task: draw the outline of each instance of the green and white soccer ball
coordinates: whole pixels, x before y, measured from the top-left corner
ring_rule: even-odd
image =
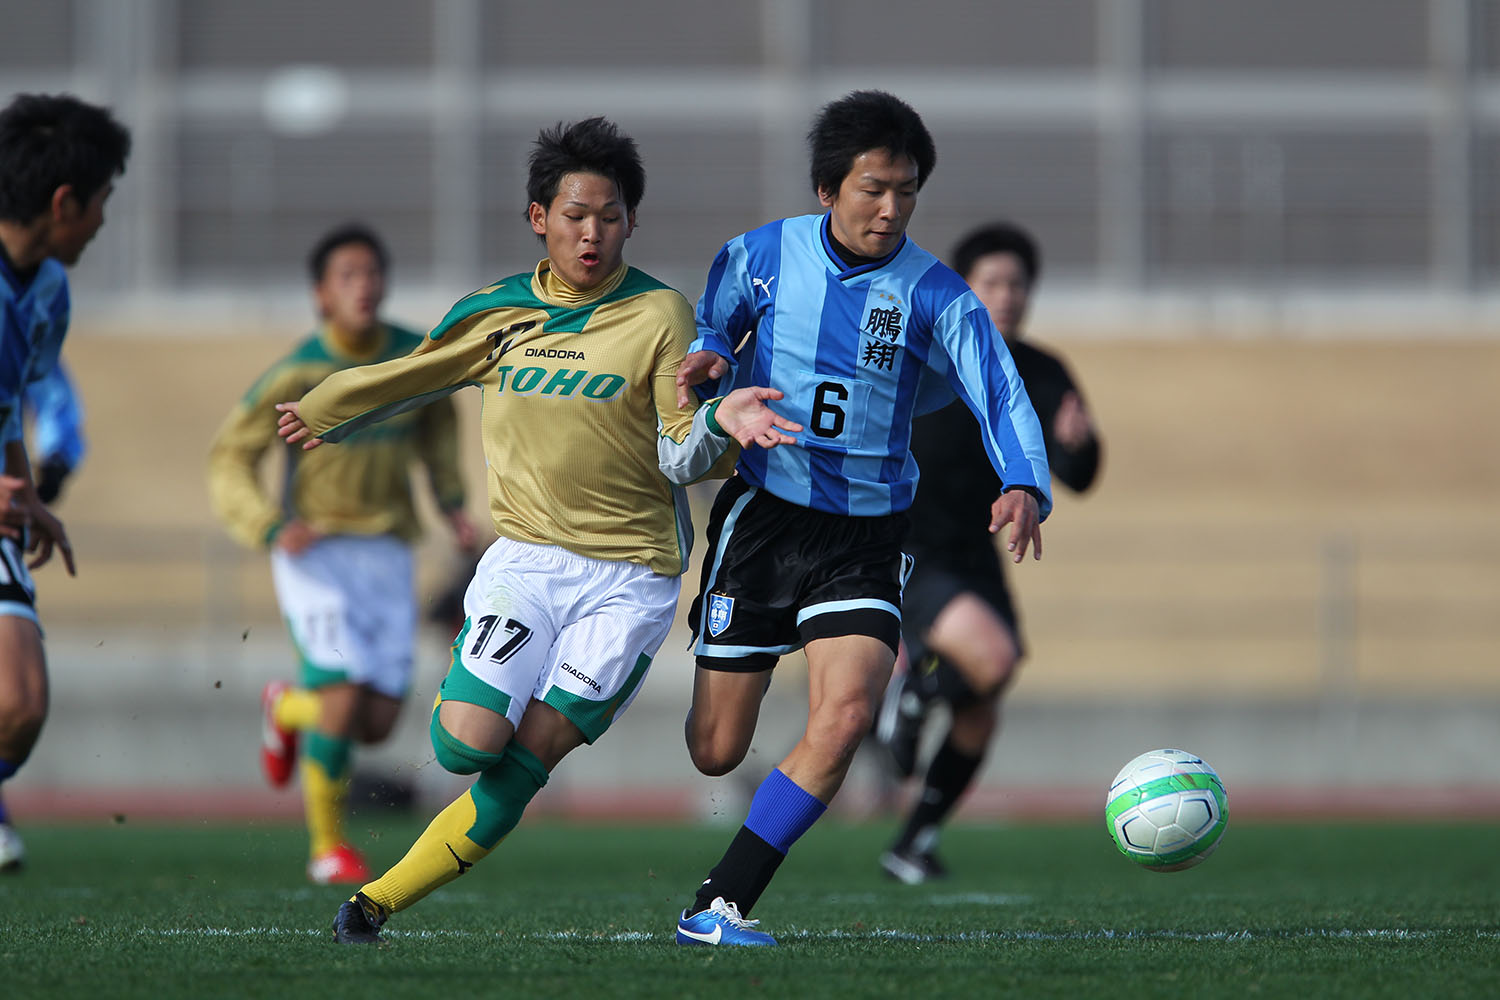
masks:
[[[1201,863],[1216,849],[1223,835],[1228,815],[1226,790],[1214,769],[1198,756],[1176,749],[1160,749],[1141,754],[1124,766],[1112,782],[1106,803],[1106,822],[1110,836],[1121,853],[1149,870],[1161,872],[1181,871]]]

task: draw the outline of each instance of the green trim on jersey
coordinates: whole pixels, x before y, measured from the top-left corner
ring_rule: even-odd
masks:
[[[555,709],[579,729],[587,743],[591,745],[607,730],[614,720],[619,707],[640,686],[651,663],[651,658],[643,653],[638,658],[632,671],[614,695],[607,701],[595,701],[553,686],[548,689],[541,701]]]
[[[550,304],[536,297],[530,288],[534,272],[523,272],[503,279],[488,290],[477,291],[456,303],[428,336],[439,341],[454,326],[479,313],[499,308],[523,308],[547,312],[548,318],[543,325],[547,331],[563,333],[581,333],[596,310],[601,306],[655,290],[669,289],[667,285],[633,267],[628,267],[618,287],[604,296],[581,307],[566,306]]]

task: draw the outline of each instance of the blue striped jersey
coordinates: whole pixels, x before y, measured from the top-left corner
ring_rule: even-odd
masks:
[[[912,418],[960,397],[978,417],[988,457],[1005,487],[1024,486],[1038,490],[1043,518],[1051,509],[1050,479],[1041,429],[1009,352],[981,302],[958,275],[908,238],[883,260],[848,268],[831,248],[827,214],[782,219],[728,241],[715,258],[697,309],[697,336],[689,351],[711,350],[730,360],[733,388],[766,384],[786,394],[772,408],[804,426],[796,447],[744,448],[736,469],[749,483],[793,503],[836,514],[871,516],[903,511],[912,504],[919,472],[909,450]],[[710,395],[728,391],[729,386],[709,384],[699,388]]]
[[[28,283],[23,284],[0,254],[0,441],[8,442],[22,438],[22,402],[27,386],[47,376],[55,367],[69,321],[70,303],[67,277],[63,264],[47,257]]]

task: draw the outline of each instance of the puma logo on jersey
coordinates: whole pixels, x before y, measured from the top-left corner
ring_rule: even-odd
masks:
[[[774,275],[767,279],[752,278],[752,287],[764,291],[768,299],[772,297],[771,284],[775,281],[777,276]]]

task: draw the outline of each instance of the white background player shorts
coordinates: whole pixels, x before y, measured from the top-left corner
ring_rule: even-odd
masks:
[[[272,575],[279,604],[303,663],[303,683],[311,688],[342,681],[368,685],[378,692],[400,699],[409,687],[413,662],[416,621],[412,552],[405,542],[392,536],[335,535],[324,538],[296,556],[273,547],[271,554]]]

